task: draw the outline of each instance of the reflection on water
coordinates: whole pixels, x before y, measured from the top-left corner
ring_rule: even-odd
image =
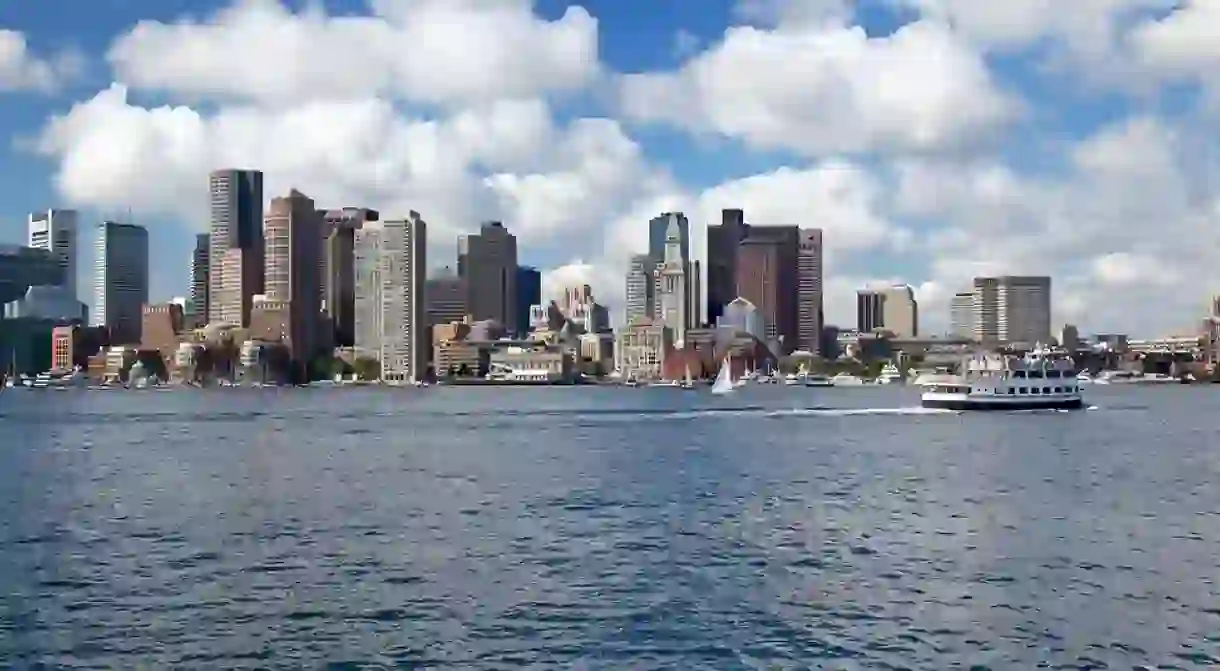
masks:
[[[0,501],[1,661],[10,666],[297,668],[329,663],[357,668],[799,669],[990,668],[1211,668],[1220,662],[1220,601],[1214,581],[1220,566],[1220,440],[1213,421],[1219,403],[1204,389],[1105,390],[1092,393],[1095,412],[981,415],[920,411],[912,389],[798,390],[759,387],[725,398],[672,390],[358,390],[5,394],[0,406]]]

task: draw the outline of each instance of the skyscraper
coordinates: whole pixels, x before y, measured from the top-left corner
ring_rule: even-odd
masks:
[[[823,285],[822,259],[823,253],[823,234],[821,229],[800,229],[798,238],[797,279],[797,321],[796,348],[816,354],[820,352],[822,325]]]
[[[44,212],[31,213],[28,218],[28,246],[37,249],[41,249],[55,254],[63,274],[62,287],[72,296],[76,296],[77,270],[77,245],[78,213],[74,210],[48,210]]]
[[[106,221],[96,226],[94,277],[94,304],[92,314],[92,325],[107,327],[112,343],[127,344],[140,343],[143,307],[149,301],[149,250],[147,230],[141,226]]]
[[[538,269],[530,266],[518,266],[516,284],[516,316],[517,334],[523,338],[530,329],[530,307],[541,304],[542,292],[541,274]]]
[[[649,224],[649,249],[648,253],[657,267],[665,262],[671,229],[675,225],[679,238],[679,257],[683,263],[690,262],[689,221],[685,214],[678,212],[667,212],[653,218]]]
[[[1045,341],[1051,337],[1051,278],[1044,276],[1001,276],[997,277],[979,277],[974,279],[973,306],[973,330],[975,339],[984,342],[1012,343],[1030,345]]]
[[[209,178],[211,213],[209,264],[208,321],[247,326],[254,296],[263,292],[263,175],[260,171],[227,169],[214,171]]]
[[[355,231],[361,229],[366,222],[380,220],[379,212],[367,208],[348,207],[322,212],[324,245],[321,263],[321,291],[325,315],[330,324],[335,344],[346,347],[352,346],[354,339],[354,284],[355,280],[354,257]]]
[[[480,232],[459,238],[458,274],[465,282],[467,292],[467,307],[473,321],[493,320],[501,324],[508,333],[518,332],[517,315],[517,240],[501,223],[492,221],[482,224]]]
[[[425,380],[431,346],[426,304],[426,224],[417,212],[412,211],[407,219],[369,222],[355,234],[356,302],[355,346],[359,354],[376,358],[380,365],[382,380],[400,384]]]
[[[780,343],[780,354],[791,352],[799,345],[798,336],[798,263],[800,230],[794,226],[752,226],[745,223],[743,210],[738,209],[722,210],[722,224],[708,227],[708,270],[707,293],[708,321],[714,323],[718,321],[726,305],[738,296],[746,298],[755,306],[769,336]],[[761,265],[745,268],[740,267],[744,260]],[[760,299],[755,300],[747,291]],[[763,250],[766,245],[774,249]]]
[[[631,257],[625,279],[625,324],[629,324],[644,318],[651,318],[655,312],[654,292],[655,288],[654,278],[656,266],[650,254],[636,254]]]
[[[974,338],[974,332],[973,326],[974,320],[974,292],[961,292],[955,294],[951,300],[950,311],[950,334],[956,337],[965,338]]]
[[[724,209],[722,213],[722,222],[718,226],[707,226],[707,285],[706,289],[707,311],[707,319],[709,323],[717,323],[726,305],[737,297],[736,270],[738,248],[749,232],[749,227],[745,224],[743,211],[739,209]]]
[[[264,293],[267,300],[287,304],[287,329],[292,357],[297,366],[305,366],[317,355],[320,343],[322,276],[318,271],[323,259],[323,218],[311,198],[294,189],[287,196],[272,199],[264,220]]]
[[[429,327],[441,324],[463,321],[468,315],[466,305],[467,294],[464,282],[450,267],[445,266],[426,281],[425,295]]]
[[[675,344],[683,343],[685,339],[686,329],[691,326],[689,311],[689,292],[687,286],[687,263],[682,256],[682,240],[678,220],[675,216],[669,220],[664,259],[661,265],[656,271],[656,282],[654,290],[656,309],[655,315],[672,331]]]
[[[192,254],[190,296],[190,314],[194,325],[203,325],[207,323],[210,258],[210,235],[206,233],[196,234],[196,243]]]
[[[918,307],[913,288],[908,285],[896,285],[891,287],[864,289],[857,291],[857,330],[862,333],[880,330],[886,331],[898,338],[914,338],[918,336]]]

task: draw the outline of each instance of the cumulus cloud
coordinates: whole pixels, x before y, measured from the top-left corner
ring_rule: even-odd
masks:
[[[82,64],[78,54],[66,52],[51,58],[41,58],[31,51],[23,33],[14,30],[0,29],[0,91],[21,91],[25,90],[50,91],[60,86],[67,80],[79,73]]]
[[[277,0],[240,0],[207,20],[172,23],[142,21],[113,44],[107,56],[120,80],[133,87],[195,97],[291,104],[323,98],[359,98],[382,94],[414,101],[442,104],[481,103],[501,98],[530,98],[544,92],[582,89],[598,72],[597,22],[582,8],[572,7],[556,22],[537,18],[529,0],[376,0],[372,16],[332,16],[316,6],[296,14]]]
[[[927,21],[909,24],[888,37],[869,37],[861,27],[820,23],[773,29],[738,27],[727,30],[722,41],[673,72],[626,75],[619,84],[623,113],[638,121],[661,122],[736,138],[758,149],[787,149],[804,154],[898,150],[926,151],[954,147],[985,138],[1017,117],[1020,105],[998,88],[982,59],[944,27]]]
[[[895,205],[898,211],[941,223],[921,238],[930,264],[927,280],[944,289],[941,300],[979,274],[1050,274],[1054,279],[1056,316],[1060,321],[1082,322],[1092,329],[1141,332],[1154,323],[1183,329],[1192,325],[1209,290],[1219,283],[1220,247],[1212,241],[1218,208],[1214,179],[1218,167],[1205,144],[1152,118],[1138,117],[1109,125],[1077,143],[1067,154],[1064,173],[1053,179],[1024,176],[999,163],[904,162],[895,168],[898,184]],[[926,307],[945,314],[947,305]]]
[[[553,20],[537,16],[530,0],[370,0],[367,16],[331,15],[317,5],[295,12],[278,0],[242,0],[206,19],[140,23],[116,39],[107,54],[117,82],[48,120],[35,149],[55,161],[55,185],[68,205],[166,215],[198,230],[207,222],[206,174],[216,167],[256,167],[266,171],[268,196],[296,187],[326,206],[366,205],[390,214],[418,210],[429,220],[434,263],[452,263],[453,238],[485,219],[500,219],[521,238],[522,260],[542,266],[547,294],[588,282],[611,308],[621,307],[626,259],[647,246],[647,220],[664,211],[686,211],[692,222],[692,253],[706,258],[705,224],[718,222],[722,208],[743,208],[751,225],[787,224],[825,229],[826,313],[829,323],[853,324],[855,289],[875,281],[911,283],[919,296],[925,333],[942,330],[950,296],[979,274],[1053,274],[1057,318],[1095,330],[1139,331],[1192,322],[1220,267],[1214,228],[1220,216],[1215,134],[1151,116],[1135,116],[1052,148],[1034,173],[1009,160],[994,141],[1032,106],[1035,120],[1058,113],[1047,100],[1019,101],[988,66],[988,56],[1047,44],[1119,69],[1139,65],[1151,80],[1213,82],[1215,69],[1205,36],[1216,0],[1191,0],[1173,12],[1169,0],[1082,0],[1048,9],[1045,0],[1016,0],[983,10],[967,0],[889,0],[917,12],[918,19],[889,34],[870,34],[854,23],[854,3],[844,0],[739,0],[735,16],[743,22],[710,43],[680,38],[685,60],[674,70],[616,76],[615,107],[634,122],[660,124],[799,159],[747,171],[727,169],[699,183],[681,182],[614,118],[574,118],[556,111],[556,98],[603,82],[596,19],[577,6]],[[19,35],[0,32],[0,87],[44,88],[59,75],[44,76]]]

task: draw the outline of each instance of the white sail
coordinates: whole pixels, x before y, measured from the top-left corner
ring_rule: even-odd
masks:
[[[730,393],[734,390],[734,384],[731,378],[730,362],[727,356],[722,364],[712,389],[712,393],[719,395]]]
[[[693,386],[693,380],[691,374],[689,364],[685,368],[684,384],[688,387]]]

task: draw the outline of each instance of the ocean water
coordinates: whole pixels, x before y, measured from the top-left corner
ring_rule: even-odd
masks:
[[[5,393],[0,409],[0,668],[809,669],[1215,669],[1220,657],[1220,387],[1123,388],[1092,387],[1089,411],[1011,414],[924,412],[913,389],[748,388],[727,397],[669,389],[359,389]]]

